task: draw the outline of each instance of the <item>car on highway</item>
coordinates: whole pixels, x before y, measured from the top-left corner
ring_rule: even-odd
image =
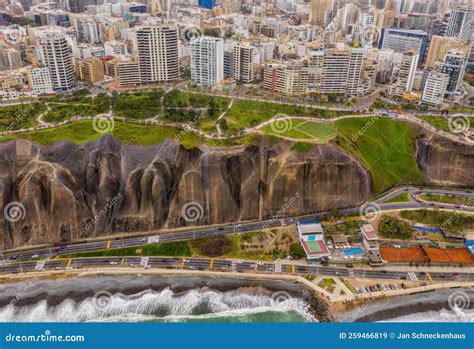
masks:
[[[11,255],[10,260],[16,260],[17,258],[17,256],[15,255],[13,256],[12,257]]]
[[[31,257],[32,259],[39,258],[39,254],[33,254]]]
[[[111,260],[110,265],[118,265],[118,262],[114,261],[112,261]]]

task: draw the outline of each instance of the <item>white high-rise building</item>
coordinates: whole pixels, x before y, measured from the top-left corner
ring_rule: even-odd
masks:
[[[457,9],[452,11],[450,13],[446,31],[446,36],[450,36],[459,37],[465,40],[469,41],[473,33],[473,28],[474,14],[474,10]]]
[[[174,26],[161,25],[163,26],[146,26],[138,28],[136,33],[137,37],[137,44],[138,60],[140,68],[140,77],[142,83],[153,83],[176,81],[179,77],[178,29]]]
[[[360,89],[361,85],[361,81],[364,59],[364,55],[365,49],[361,48],[351,48],[351,52],[349,62],[347,80],[347,85],[346,94],[352,96],[358,95],[362,92]]]
[[[408,93],[412,91],[419,56],[414,50],[410,50],[403,53],[402,59],[399,70],[397,83],[396,90],[396,95],[403,95],[403,93]]]
[[[250,83],[254,81],[255,77],[255,48],[247,44],[236,44],[233,49],[233,77],[237,80],[239,80],[245,83]]]
[[[191,79],[193,84],[200,86],[211,87],[215,87],[220,81],[224,79],[224,43],[222,39],[213,37],[202,36],[194,40],[190,43],[191,65]]]
[[[50,94],[54,93],[50,73],[47,67],[38,67],[36,68],[32,68],[28,69],[27,73],[28,77],[28,81],[31,89],[38,95],[45,94]]]
[[[443,102],[446,92],[449,80],[449,76],[434,70],[427,73],[426,79],[421,100],[424,103],[436,106],[441,104]]]
[[[321,94],[345,94],[347,85],[348,70],[350,58],[350,51],[346,49],[332,48],[324,51],[324,55],[322,75]]]
[[[38,41],[42,61],[45,67],[47,67],[50,73],[53,89],[56,92],[63,92],[71,90],[75,83],[74,69],[69,45],[64,34],[59,31],[45,31],[40,33],[39,42]]]

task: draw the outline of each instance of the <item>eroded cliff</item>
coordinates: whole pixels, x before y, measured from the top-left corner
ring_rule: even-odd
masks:
[[[191,225],[201,225],[269,218],[281,215],[301,214],[350,206],[370,196],[370,176],[357,161],[331,145],[317,145],[304,154],[289,150],[292,144],[284,142],[272,144],[263,140],[256,146],[225,148],[212,148],[204,147],[188,150],[170,141],[151,147],[121,144],[108,135],[98,141],[81,145],[70,143],[59,143],[50,146],[36,145],[26,141],[12,141],[0,144],[0,199],[4,207],[13,202],[22,204],[25,211],[13,212],[22,219],[1,217],[1,241],[6,248],[37,244],[71,241],[118,232],[142,231]]]

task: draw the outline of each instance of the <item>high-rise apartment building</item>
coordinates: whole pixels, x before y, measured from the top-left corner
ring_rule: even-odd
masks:
[[[431,70],[426,73],[427,75],[425,81],[422,95],[421,102],[435,106],[439,105],[443,102],[449,81],[449,76],[434,70]]]
[[[246,43],[241,43],[234,45],[233,54],[233,77],[237,80],[241,81],[245,83],[250,83],[254,81],[255,77],[255,48]]]
[[[442,61],[449,50],[453,49],[457,49],[464,52],[469,52],[469,43],[459,38],[455,37],[449,37],[439,36],[433,35],[431,38],[428,52],[425,64],[425,67],[434,67],[437,61]]]
[[[20,51],[14,48],[12,48],[0,47],[0,70],[5,69],[17,69],[21,67],[22,65],[22,61]]]
[[[410,50],[403,53],[402,59],[398,73],[398,77],[397,82],[395,94],[399,95],[403,95],[404,93],[408,93],[412,91],[414,81],[415,77],[417,64],[419,57],[415,50]]]
[[[353,96],[359,95],[363,91],[360,91],[361,83],[362,72],[364,60],[364,54],[365,50],[361,48],[350,48],[350,54],[349,63],[347,73],[347,78],[346,95]]]
[[[149,84],[174,81],[179,78],[178,36],[178,31],[176,27],[172,26],[163,25],[161,26],[145,26],[138,28],[136,33],[137,37],[137,47],[138,59],[140,70],[140,78],[142,83]]]
[[[38,41],[41,56],[41,60],[43,63],[49,70],[54,92],[63,92],[71,90],[74,86],[75,81],[73,64],[69,45],[64,34],[59,31],[45,31],[40,34],[39,43]]]
[[[447,25],[446,36],[451,36],[458,37],[462,38],[466,40],[470,40],[472,34],[474,17],[474,10],[460,9],[450,11],[449,18]]]
[[[447,88],[447,93],[452,94],[458,90],[459,86],[462,81],[465,71],[467,63],[467,57],[466,53],[459,50],[454,49],[447,52],[443,61],[441,64],[441,72],[449,76],[449,80]]]
[[[321,94],[345,94],[346,92],[348,70],[350,58],[350,51],[346,49],[331,48],[324,51],[323,69],[322,73]]]
[[[199,86],[214,87],[222,80],[224,79],[224,43],[222,39],[213,37],[202,36],[193,40],[190,44],[191,68],[191,77],[192,83]]]
[[[321,25],[325,25],[327,13],[332,7],[332,0],[311,0],[310,5],[311,10],[310,15],[310,19],[311,23]]]
[[[323,69],[324,51],[323,44],[319,42],[313,42],[315,43],[308,44],[307,47],[306,57],[308,69],[308,88],[310,93],[315,93],[320,91],[322,79]]]
[[[104,69],[103,64],[101,60],[93,57],[88,58],[84,59],[77,62],[77,71],[79,79],[86,81],[91,84],[94,84],[103,81],[104,77]]]
[[[426,32],[419,30],[413,30],[394,28],[383,28],[382,30],[380,42],[380,48],[384,48],[392,49],[398,53],[403,53],[410,50],[415,50],[419,57],[419,64],[424,63],[425,54],[428,42],[428,35]]]

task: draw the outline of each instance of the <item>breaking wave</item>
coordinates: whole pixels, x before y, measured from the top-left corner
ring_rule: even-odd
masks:
[[[283,300],[274,300],[270,295],[261,293],[246,293],[241,290],[235,290],[224,292],[208,289],[194,289],[179,293],[174,293],[171,289],[167,288],[160,291],[147,290],[131,295],[103,292],[100,297],[94,296],[78,301],[68,298],[56,305],[49,305],[45,299],[31,305],[19,306],[10,304],[0,308],[0,322],[21,322],[141,322],[153,321],[174,322],[208,321],[212,322],[225,321],[244,322],[281,321],[285,322],[306,321],[315,321],[309,311],[309,306],[303,299],[290,297]]]

